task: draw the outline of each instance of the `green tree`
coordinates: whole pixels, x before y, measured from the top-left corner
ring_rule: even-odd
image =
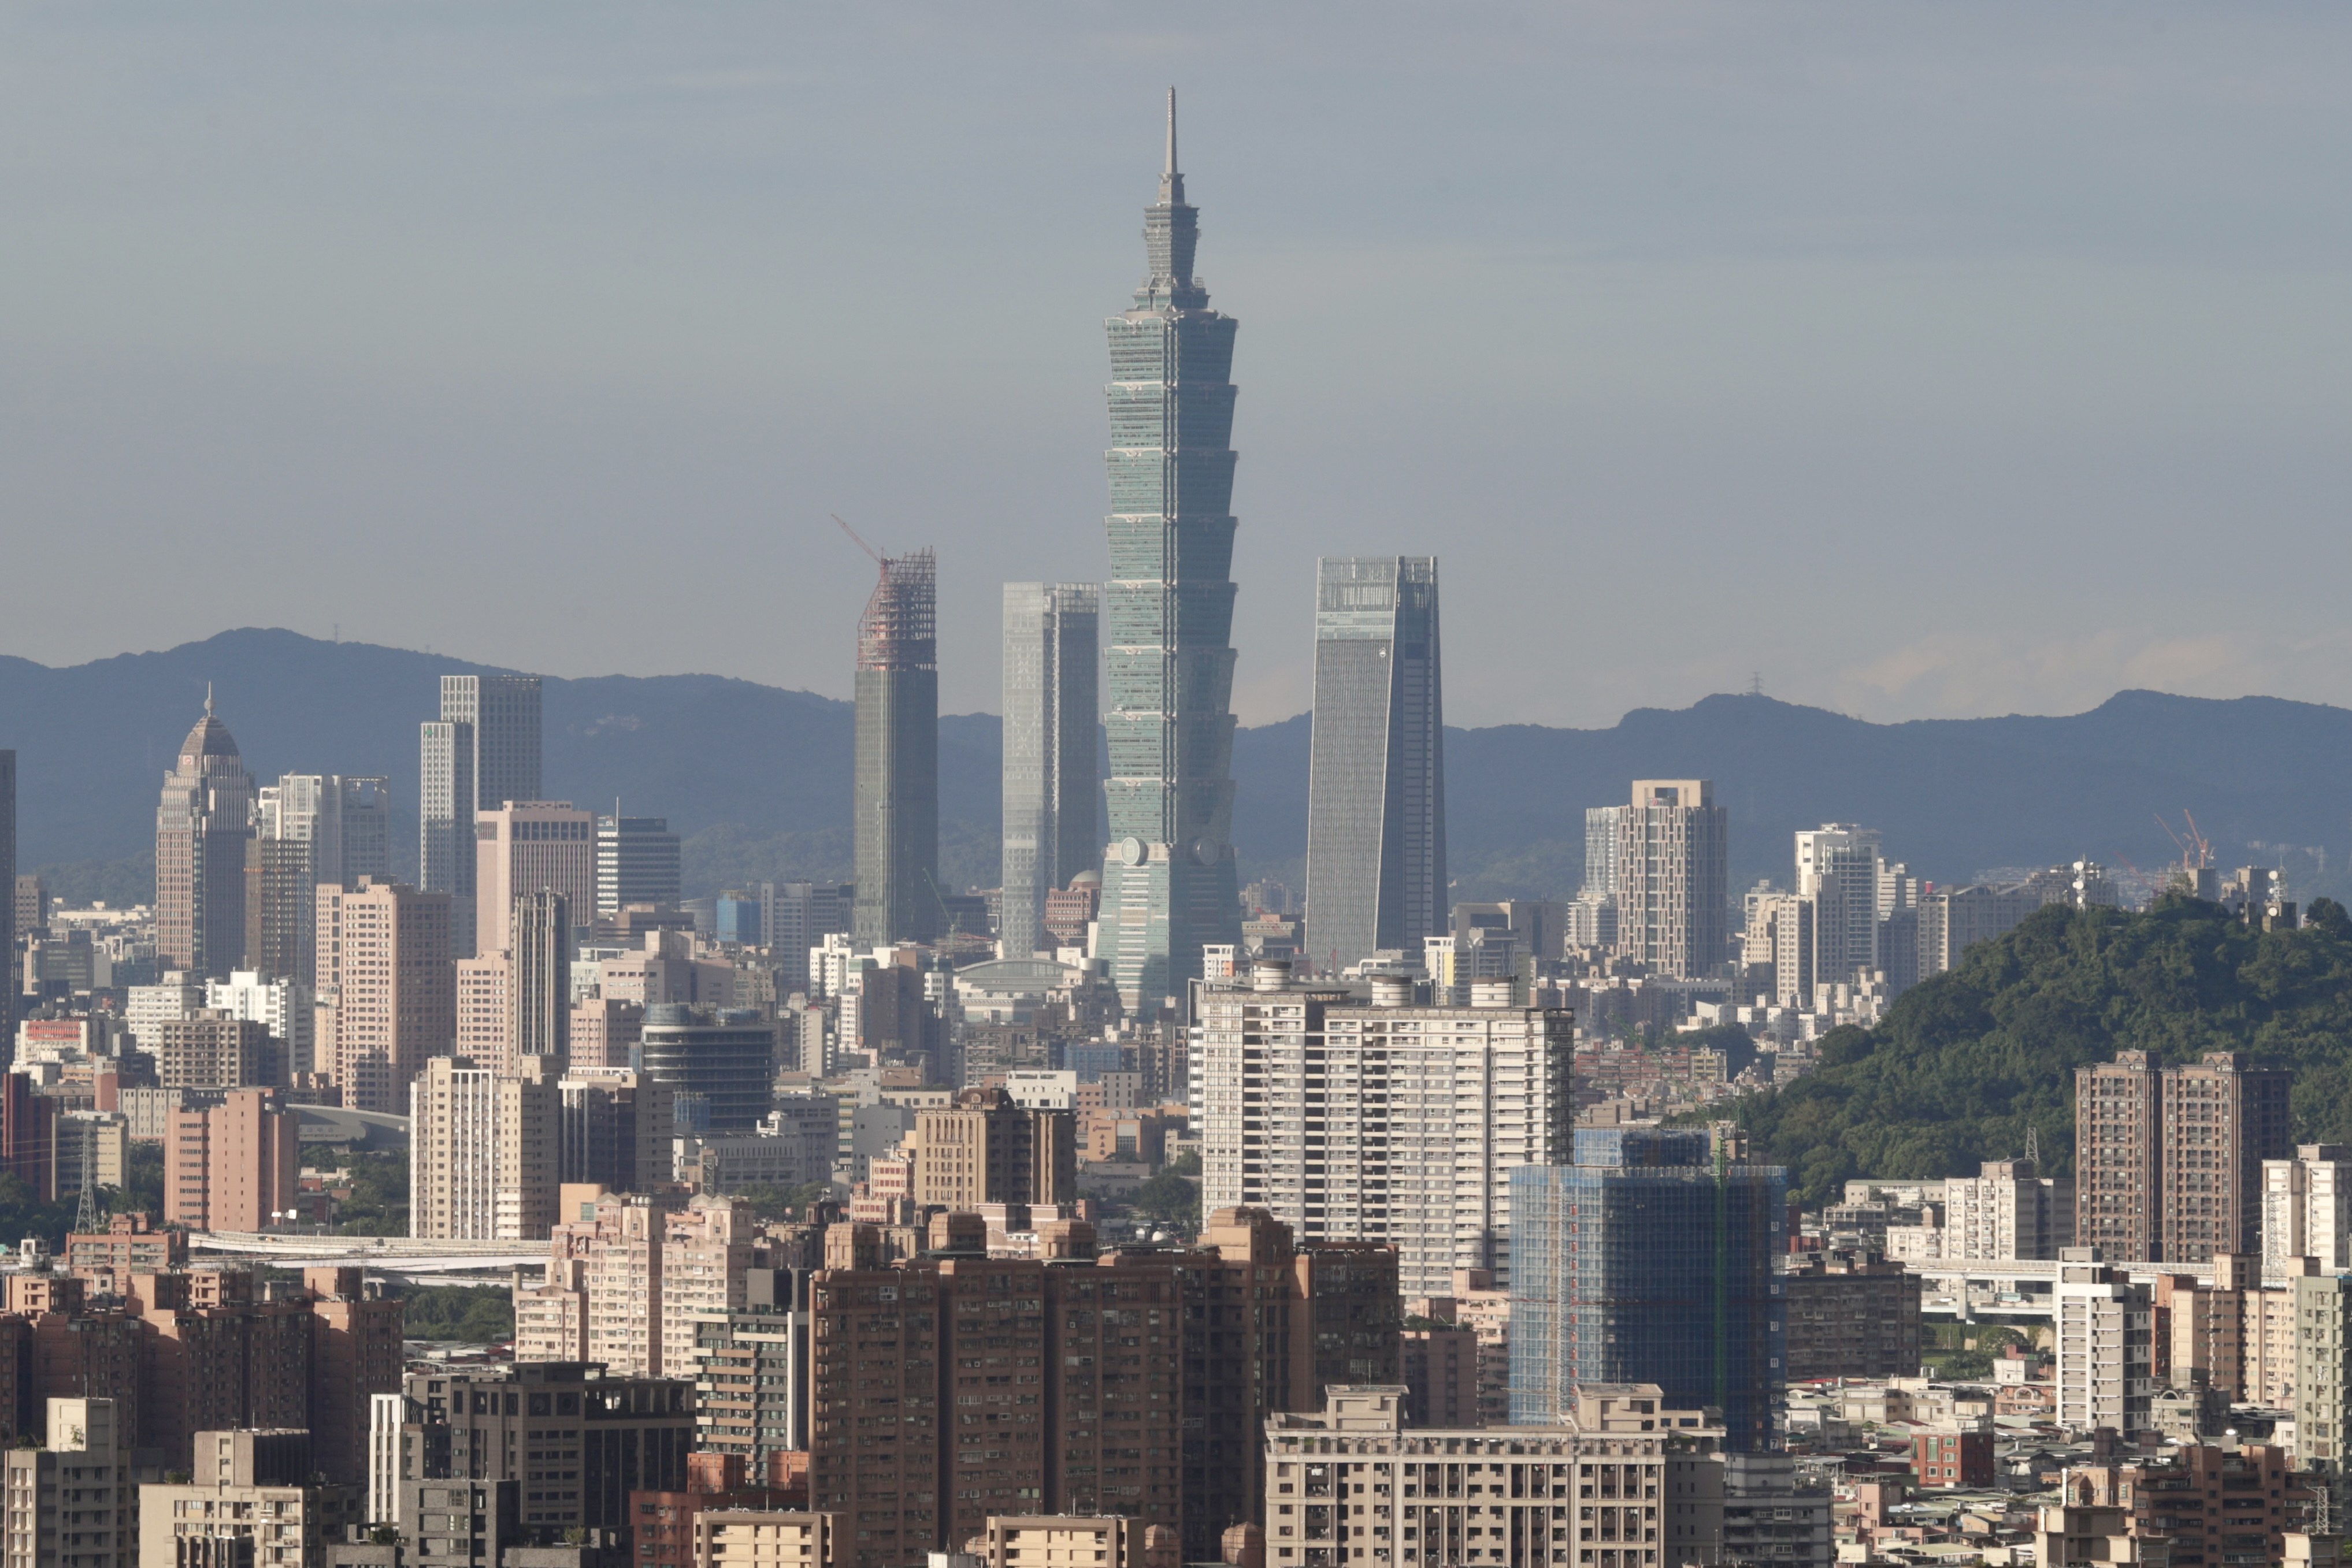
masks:
[[[513,1339],[515,1320],[510,1288],[502,1286],[405,1287],[401,1293],[404,1334],[411,1338],[484,1343],[503,1343]]]
[[[1979,1161],[2020,1155],[2032,1131],[2052,1175],[2072,1170],[2074,1070],[2137,1048],[2166,1062],[2191,1061],[2209,1051],[2237,1051],[2296,1071],[2292,1114],[2298,1141],[2352,1141],[2352,919],[2332,900],[2315,900],[2301,930],[2263,932],[2210,904],[2175,896],[2143,914],[2050,905],[2005,936],[1972,946],[1955,969],[1908,990],[1874,1029],[1841,1028],[1819,1041],[1820,1066],[1792,1083],[1711,1108],[1697,1119],[1731,1115],[1743,1125],[1758,1155],[1790,1166],[1793,1187],[1809,1205],[1823,1202],[1849,1177],[1930,1178],[1972,1173]]]

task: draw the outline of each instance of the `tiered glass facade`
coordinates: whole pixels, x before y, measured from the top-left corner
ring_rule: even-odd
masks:
[[[1327,558],[1318,563],[1307,865],[1307,944],[1309,954],[1341,969],[1384,949],[1417,956],[1424,938],[1449,929],[1446,886],[1437,573],[1434,558]]]
[[[1111,361],[1108,535],[1112,574],[1105,592],[1108,831],[1099,939],[1124,1001],[1132,1009],[1183,997],[1201,971],[1203,944],[1239,944],[1238,892],[1231,830],[1233,540],[1231,423],[1236,392],[1229,378],[1236,322],[1213,310],[1192,268],[1199,231],[1176,166],[1173,94],[1171,98],[1167,163],[1144,229],[1150,273],[1129,311],[1108,321]]]

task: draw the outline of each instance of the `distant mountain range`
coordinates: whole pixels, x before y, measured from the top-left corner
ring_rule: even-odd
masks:
[[[1684,710],[1637,709],[1606,730],[1518,726],[1447,731],[1448,842],[1457,896],[1565,896],[1581,879],[1583,809],[1623,800],[1634,777],[1709,777],[1732,816],[1735,877],[1788,876],[1792,830],[1832,820],[1881,827],[1890,853],[1936,881],[1963,881],[1987,866],[2050,863],[2083,856],[2151,868],[2175,853],[2155,818],[2192,810],[2225,864],[2287,862],[2292,885],[2305,894],[2336,887],[2352,835],[2352,710],[2257,697],[2208,701],[2134,690],[2082,715],[1877,725],[1756,695],[1712,695]],[[492,667],[426,653],[247,628],[176,648],[60,668],[0,658],[0,745],[19,752],[19,862],[80,896],[147,896],[156,792],[179,741],[201,711],[206,684],[256,775],[334,771],[387,775],[398,804],[396,869],[414,867],[417,723],[436,715],[438,676]],[[848,875],[852,712],[846,702],[712,675],[548,679],[545,698],[546,789],[587,807],[666,816],[687,839],[689,894],[782,874]],[[1239,732],[1235,835],[1246,875],[1302,879],[1310,726],[1304,716]],[[993,884],[1000,807],[1001,727],[992,715],[941,719],[942,883]]]

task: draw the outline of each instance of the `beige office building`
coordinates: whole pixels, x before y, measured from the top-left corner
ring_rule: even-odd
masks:
[[[193,1482],[150,1484],[140,1488],[139,1568],[197,1568],[248,1563],[257,1568],[327,1568],[329,1545],[343,1542],[349,1525],[362,1521],[362,1488],[313,1481],[311,1435],[305,1429],[200,1431],[194,1435]]]
[[[319,889],[317,995],[320,1008],[316,1049],[320,1064],[332,1072],[346,1108],[406,1113],[409,1084],[430,1057],[448,1053],[456,1035],[455,981],[448,896],[362,877],[352,890],[331,885]]]
[[[594,909],[596,839],[594,815],[561,801],[509,801],[498,809],[481,810],[477,816],[477,953],[487,955],[511,950],[515,899],[523,894],[550,891],[563,896],[573,913]]]
[[[546,1238],[558,1218],[560,1099],[556,1063],[539,1058],[523,1058],[516,1073],[505,1076],[464,1058],[436,1057],[411,1086],[411,1236],[440,1239],[513,1239],[535,1242]]]

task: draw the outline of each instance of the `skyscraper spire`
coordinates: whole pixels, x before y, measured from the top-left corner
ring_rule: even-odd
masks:
[[[205,716],[209,717],[213,716],[215,711],[214,701],[213,683],[207,681],[207,692],[204,710]]]
[[[1181,205],[1184,202],[1182,175],[1178,167],[1176,92],[1172,85],[1168,91],[1165,159],[1160,191],[1160,204],[1164,206]]]

